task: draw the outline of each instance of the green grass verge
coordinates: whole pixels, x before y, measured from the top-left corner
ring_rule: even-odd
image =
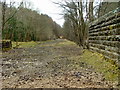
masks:
[[[105,77],[107,80],[114,81],[118,81],[118,75],[119,71],[117,65],[116,65],[112,63],[111,64],[112,60],[106,60],[106,57],[105,59],[103,55],[96,52],[93,52],[88,50],[84,50],[84,53],[80,56],[79,60],[84,62],[92,66],[93,66],[94,69],[98,72],[102,73]]]
[[[36,46],[38,43],[33,41],[29,42],[18,42],[18,48],[27,48]],[[12,47],[16,47],[16,42],[12,42]]]

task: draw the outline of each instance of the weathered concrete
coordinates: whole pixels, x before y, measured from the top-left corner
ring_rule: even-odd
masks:
[[[109,58],[110,59],[114,60],[118,63],[120,56],[120,8],[117,8],[117,9],[110,12],[103,16],[91,23],[90,22],[89,29],[89,42],[90,48],[91,50],[99,52],[105,55],[105,57]]]

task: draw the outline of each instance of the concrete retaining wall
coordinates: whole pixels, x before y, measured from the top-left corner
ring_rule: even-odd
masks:
[[[117,10],[112,11],[96,20],[94,22],[90,23],[89,28],[89,45],[91,50],[96,51],[103,54],[105,57],[116,61],[117,63],[120,57],[120,8],[115,9]]]

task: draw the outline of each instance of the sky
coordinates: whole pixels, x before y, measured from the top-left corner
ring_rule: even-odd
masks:
[[[46,14],[52,18],[53,20],[54,21],[60,25],[61,27],[63,25],[64,21],[64,19],[62,15],[59,14],[62,14],[62,10],[63,12],[62,8],[61,8],[57,5],[52,2],[57,2],[58,1],[58,2],[62,0],[7,0],[6,0],[7,2],[14,1],[12,2],[16,1],[14,2],[18,3],[22,1],[30,2],[31,6],[30,4],[30,9],[36,10],[40,13]]]
[[[36,11],[36,9],[41,13],[49,15],[55,22],[62,26],[64,22],[64,19],[62,15],[59,14],[62,14],[62,8],[58,7],[58,5],[54,4],[53,1],[57,2],[55,1],[57,0],[31,0],[32,4],[33,2],[33,7]]]

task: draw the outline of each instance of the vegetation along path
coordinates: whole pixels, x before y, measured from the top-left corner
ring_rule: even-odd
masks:
[[[30,42],[22,43],[24,42],[19,43],[20,45],[18,49],[13,49],[7,52],[4,52],[2,58],[3,56],[3,62],[2,66],[3,70],[2,74],[3,76],[3,88],[86,88],[91,87],[98,88],[102,88],[107,87],[105,88],[115,87],[117,84],[116,80],[117,74],[116,75],[117,69],[114,65],[113,65],[105,61],[101,61],[102,56],[98,55],[95,53],[90,52],[86,50],[83,50],[78,46],[74,43],[64,39],[58,39],[56,40],[40,42]],[[114,73],[110,71],[111,70],[115,71],[114,72]],[[109,69],[108,67],[109,65],[110,67]],[[107,67],[106,66],[107,63]]]

